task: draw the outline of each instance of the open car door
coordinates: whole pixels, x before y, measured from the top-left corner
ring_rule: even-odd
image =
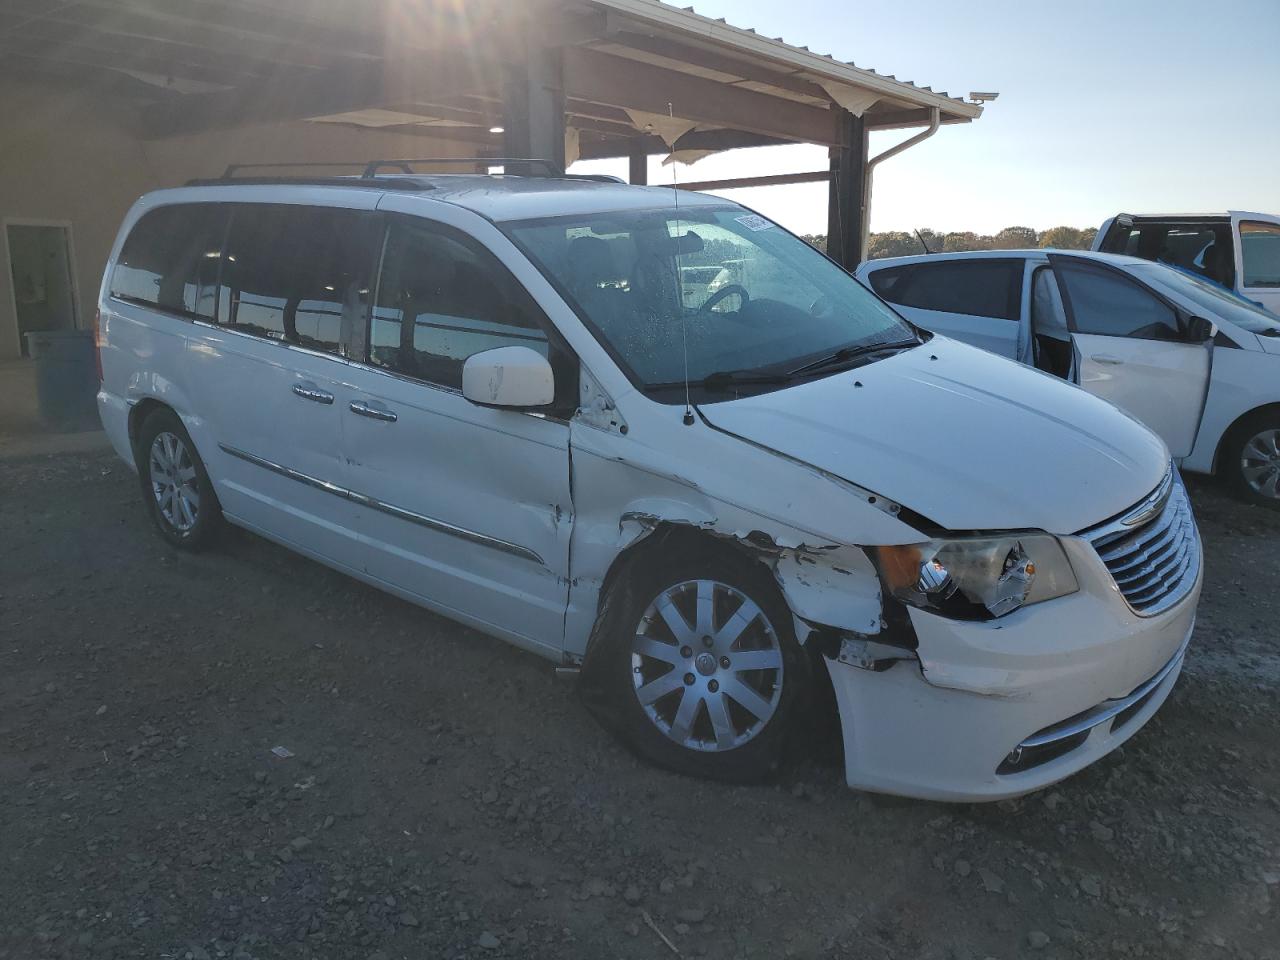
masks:
[[[1280,216],[1231,211],[1232,234],[1236,239],[1235,247],[1237,290],[1241,295],[1275,313],[1280,313]]]
[[[1072,341],[1076,382],[1084,389],[1126,411],[1162,437],[1174,458],[1186,458],[1194,447],[1207,396],[1212,358],[1211,334],[1180,309],[1125,272],[1097,260],[1052,253],[1049,258],[1060,288]]]

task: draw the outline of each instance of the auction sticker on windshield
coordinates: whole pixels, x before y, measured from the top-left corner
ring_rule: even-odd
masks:
[[[759,232],[771,229],[773,224],[765,218],[758,215],[748,215],[735,218],[735,220],[753,232]]]

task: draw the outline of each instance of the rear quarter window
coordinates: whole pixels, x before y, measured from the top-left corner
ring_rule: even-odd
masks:
[[[161,207],[146,214],[138,220],[127,237],[112,273],[110,291],[114,298],[160,309],[183,317],[212,319],[215,315],[218,268],[229,215],[228,207],[221,204],[188,204]]]

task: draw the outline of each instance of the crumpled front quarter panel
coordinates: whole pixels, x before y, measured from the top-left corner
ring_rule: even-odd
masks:
[[[652,442],[574,422],[570,436],[574,510],[570,603],[566,623],[566,651],[580,657],[586,650],[605,578],[619,554],[661,524],[683,525],[731,540],[767,558],[795,615],[825,624],[834,617],[843,628],[871,634],[880,630],[881,604],[876,571],[857,545],[919,541],[921,535],[895,516],[888,505],[871,505],[862,492],[820,471],[791,461],[700,424],[683,427],[679,408],[669,408],[673,424],[653,430]]]

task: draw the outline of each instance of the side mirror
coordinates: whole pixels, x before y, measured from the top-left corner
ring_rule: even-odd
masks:
[[[529,347],[509,346],[486,351],[473,355],[466,360],[463,370],[463,394],[466,399],[479,405],[503,408],[526,408],[543,407],[553,403],[555,396],[555,382],[553,370],[548,359]]]
[[[1216,324],[1202,317],[1192,315],[1187,322],[1187,332],[1189,341],[1198,343],[1212,340],[1217,336],[1218,328]]]

